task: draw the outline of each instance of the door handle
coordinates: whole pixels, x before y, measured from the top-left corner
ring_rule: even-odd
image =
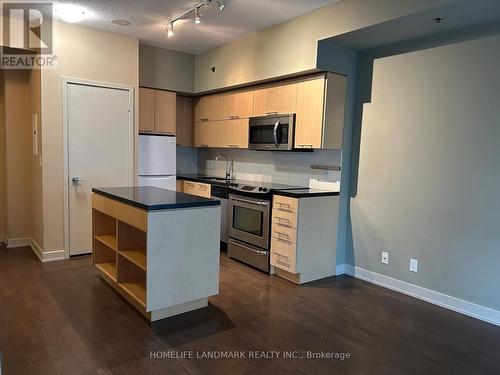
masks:
[[[72,183],[75,184],[79,184],[77,183],[81,182],[86,180],[80,178],[80,177],[75,176],[75,177],[72,178]]]
[[[279,120],[275,123],[273,131],[273,135],[274,143],[277,149],[279,147],[278,142],[277,135],[277,131],[279,124],[280,126],[280,122]]]

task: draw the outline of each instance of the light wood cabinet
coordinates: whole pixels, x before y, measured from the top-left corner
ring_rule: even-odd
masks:
[[[346,96],[346,77],[338,74],[328,73],[328,74],[305,79],[298,81],[295,138],[294,147],[300,149],[342,149],[345,112]]]
[[[298,82],[297,95],[296,125],[295,130],[295,142],[294,146],[297,148],[307,148],[318,149],[322,147],[322,137],[324,112],[325,78],[323,76]]]
[[[276,114],[280,114],[295,113],[297,105],[297,82],[291,82],[293,83],[282,84],[265,87],[254,90],[254,101],[253,116],[260,116]]]
[[[211,196],[211,185],[209,184],[201,183],[185,180],[183,182],[183,191],[184,193],[203,197],[208,198],[212,197]]]
[[[218,147],[231,148],[248,148],[249,134],[249,119],[236,119],[234,120],[229,120],[221,122],[221,128],[220,132],[222,135],[222,145]]]
[[[273,198],[270,261],[276,275],[297,283],[303,283],[334,275],[336,271],[336,251],[339,196],[329,196],[296,198],[275,194]]]
[[[223,122],[219,121],[213,121],[209,122],[200,122],[194,124],[194,141],[195,147],[223,147]]]
[[[161,134],[172,135],[176,135],[176,93],[174,92],[159,90],[155,90],[155,133]]]
[[[225,93],[220,96],[220,119],[222,120],[237,119],[248,118],[252,116],[253,112],[253,105],[254,95],[253,90],[248,90],[246,91],[240,91]]]
[[[155,90],[141,87],[139,90],[139,133],[154,133],[155,119]]]
[[[150,89],[141,87],[139,90],[139,133],[163,134],[175,136],[176,132],[176,93],[168,91]]]
[[[204,122],[215,121],[220,119],[220,95],[209,95],[197,98],[194,103],[194,122]]]
[[[178,146],[182,146],[189,147],[193,145],[193,117],[192,110],[193,112],[192,98],[180,96],[177,97],[176,124],[176,141]]]

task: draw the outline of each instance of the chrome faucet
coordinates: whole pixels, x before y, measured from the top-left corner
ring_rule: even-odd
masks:
[[[224,158],[226,161],[226,168],[225,175],[226,179],[231,179],[233,178],[234,170],[234,165],[233,161],[224,154],[220,154],[216,156],[212,163],[212,168],[213,168],[215,164],[220,158]]]

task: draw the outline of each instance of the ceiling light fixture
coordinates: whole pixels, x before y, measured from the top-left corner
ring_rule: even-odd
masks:
[[[55,14],[64,21],[70,23],[78,23],[92,15],[92,12],[88,11],[86,8],[79,5],[71,4],[63,4],[61,3],[56,5],[54,8]]]
[[[224,0],[216,0],[218,6],[220,11],[223,11],[225,7],[225,3]]]
[[[195,11],[195,24],[200,24],[201,22],[201,18],[200,20],[201,16],[200,13],[199,8],[196,8]]]
[[[174,36],[173,28],[173,24],[177,21],[184,18],[194,12],[195,17],[194,21],[196,25],[201,23],[201,18],[200,9],[205,6],[210,5],[214,0],[203,0],[187,10],[183,13],[178,15],[171,19],[161,24],[166,27],[168,37]],[[221,12],[225,7],[225,0],[216,0],[217,6]]]
[[[130,22],[128,20],[122,19],[111,19],[110,22],[115,25],[122,26],[126,26],[130,25]]]
[[[170,37],[174,36],[174,26],[173,22],[171,22],[166,25],[166,29],[168,38],[172,38]]]

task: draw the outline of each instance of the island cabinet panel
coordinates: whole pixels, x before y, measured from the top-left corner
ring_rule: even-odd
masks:
[[[154,133],[155,129],[155,90],[147,88],[139,87],[139,133]]]
[[[176,93],[174,92],[159,90],[155,90],[155,133],[160,134],[176,136],[176,110],[177,106],[176,97]]]
[[[221,94],[220,99],[220,120],[228,120],[248,118],[252,116],[253,112],[253,105],[254,95],[253,90],[248,90],[244,91],[240,91],[232,92]]]
[[[149,211],[140,209],[93,192],[93,262],[103,279],[151,321],[157,320],[207,306],[209,297],[218,293],[220,226],[220,206],[216,205],[196,207],[187,209],[165,209]],[[145,225],[137,225],[136,211],[140,211],[146,219]]]
[[[276,194],[273,198],[271,237],[271,264],[274,268],[274,274],[299,284],[335,275],[336,267],[336,250],[339,196],[310,197],[297,199]]]
[[[222,137],[222,147],[227,148],[248,148],[249,136],[249,119],[236,119],[232,120],[222,121],[222,131],[221,129]]]
[[[220,95],[209,95],[207,96],[202,96],[195,99],[194,104],[194,122],[202,122],[215,121],[220,119]]]
[[[305,148],[320,149],[322,146],[322,140],[324,120],[325,86],[325,79],[323,76],[298,82],[297,99],[296,121],[295,132],[295,148]]]
[[[176,131],[176,142],[178,146],[182,146],[187,147],[193,146],[193,117],[192,110],[193,112],[192,98],[180,96],[177,96]]]
[[[297,85],[296,81],[291,83],[274,85],[256,89],[254,91],[254,95],[253,116],[261,116],[277,114],[282,114],[295,113],[297,106]]]

